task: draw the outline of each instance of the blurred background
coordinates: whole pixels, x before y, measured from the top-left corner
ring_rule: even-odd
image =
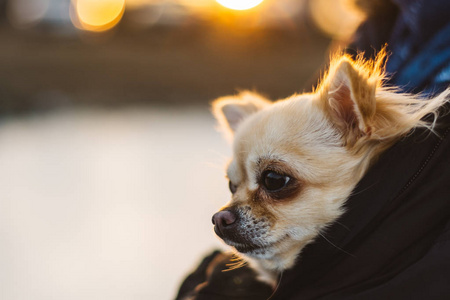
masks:
[[[183,279],[209,251],[222,245],[212,232],[211,215],[230,199],[223,167],[231,153],[230,147],[215,129],[215,123],[209,112],[209,103],[215,98],[246,89],[257,91],[274,100],[311,89],[328,57],[330,48],[345,42],[362,18],[343,0],[24,0],[0,0],[0,299],[10,300],[29,299],[172,299]]]

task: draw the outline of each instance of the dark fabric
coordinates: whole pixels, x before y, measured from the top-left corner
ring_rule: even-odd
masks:
[[[176,298],[178,300],[188,300],[192,299],[199,300],[226,300],[230,299],[241,300],[252,300],[267,299],[271,296],[273,292],[271,287],[261,282],[256,280],[254,271],[247,266],[229,271],[224,271],[229,269],[230,264],[236,263],[233,259],[232,253],[222,253],[215,251],[206,257],[195,271],[185,279]]]
[[[207,281],[207,271],[208,267],[217,256],[222,255],[220,251],[216,250],[203,259],[195,271],[190,274],[183,282],[178,292],[176,299],[186,299],[195,295],[195,290],[198,285]]]
[[[279,287],[271,299],[431,299],[449,299],[450,291],[450,113],[438,120],[437,135],[424,130],[417,130],[386,151],[360,182],[346,204],[346,213],[333,225],[314,243],[305,248],[301,258],[293,268],[283,273]],[[365,51],[365,56],[369,58],[387,43],[390,55],[386,68],[390,78],[388,84],[398,86],[404,91],[431,95],[450,87],[450,0],[385,0],[384,10],[370,13],[367,21],[362,24],[355,35],[353,43],[347,48],[349,52]],[[225,292],[218,289],[215,293]],[[264,296],[259,299],[268,299]]]

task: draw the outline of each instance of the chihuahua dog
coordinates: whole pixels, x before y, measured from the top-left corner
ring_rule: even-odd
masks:
[[[232,196],[230,202],[212,217],[215,233],[227,244],[235,248],[238,252],[259,273],[259,278],[274,285],[278,274],[293,265],[304,247],[313,241],[324,230],[344,213],[344,203],[360,180],[381,153],[416,127],[433,128],[434,122],[423,121],[424,117],[431,114],[436,118],[437,111],[447,100],[450,89],[436,97],[425,100],[416,95],[400,93],[394,88],[383,86],[385,53],[381,52],[374,61],[365,61],[360,57],[355,60],[344,54],[332,59],[329,70],[313,93],[295,95],[289,98],[272,103],[261,96],[251,92],[243,92],[236,96],[224,97],[213,102],[213,112],[220,126],[233,141],[233,157],[227,168],[227,175]]]

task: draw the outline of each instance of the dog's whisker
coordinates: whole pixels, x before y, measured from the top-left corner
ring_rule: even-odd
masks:
[[[283,271],[281,271],[279,277],[279,279],[275,288],[272,294],[271,295],[267,300],[271,300],[272,298],[275,294],[280,286],[283,274]]]
[[[356,258],[356,256],[350,253],[338,246],[332,242],[321,233],[319,231],[319,235],[323,238],[331,245],[337,249],[350,256]]]
[[[223,160],[227,160],[229,157],[226,155],[225,155],[221,152],[217,150],[213,149],[209,149],[208,152],[218,157]]]
[[[335,222],[335,223],[341,226],[347,230],[347,231],[351,231],[351,229],[347,226],[340,222],[336,221]]]
[[[378,182],[375,182],[371,184],[371,185],[364,189],[355,193],[356,192],[352,191],[351,196],[357,195],[367,191],[368,190],[375,186]]]
[[[231,257],[230,261],[234,261],[225,265],[229,268],[224,270],[221,272],[225,272],[237,269],[245,266],[246,264],[247,266],[247,261],[246,261],[241,257],[235,254],[233,254],[232,259]]]
[[[209,168],[221,170],[223,169],[223,166],[213,162],[209,162],[205,161],[201,163]]]
[[[238,255],[234,253],[233,252],[232,258],[231,256],[230,261],[235,261],[239,262],[243,260],[243,258]]]

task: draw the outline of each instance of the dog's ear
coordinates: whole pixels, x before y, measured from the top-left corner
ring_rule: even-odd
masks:
[[[212,103],[212,111],[215,117],[218,121],[221,128],[223,130],[231,135],[235,132],[243,120],[252,114],[271,104],[270,101],[255,93],[246,91],[234,96],[230,96],[219,98]]]
[[[331,66],[330,71],[322,86],[323,90],[322,98],[324,102],[325,109],[332,121],[342,134],[346,145],[353,145],[361,136],[370,136],[372,131],[371,124],[376,111],[376,102],[375,98],[376,94],[377,81],[363,68],[355,65],[347,58],[343,57],[338,62]]]

